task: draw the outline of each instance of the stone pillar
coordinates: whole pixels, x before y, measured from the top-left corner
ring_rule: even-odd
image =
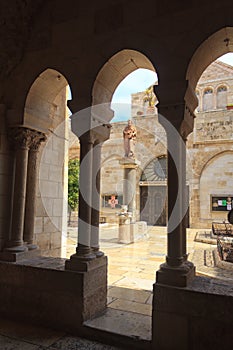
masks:
[[[94,140],[90,131],[83,135],[79,138],[80,142],[80,160],[79,195],[79,206],[78,229],[78,242],[76,250],[76,253],[71,256],[69,260],[66,261],[66,269],[79,269],[82,265],[82,261],[86,262],[95,259],[96,255],[92,252],[91,245],[91,221],[92,209],[91,205],[92,197],[92,172],[93,152],[93,148]]]
[[[110,133],[110,128],[111,128],[110,124],[106,124],[98,126],[92,129],[92,133],[95,140],[93,150],[93,155],[92,178],[92,201],[91,224],[91,247],[96,257],[100,257],[105,254],[99,250],[99,227],[100,205],[100,188],[101,166],[101,151],[103,142],[109,139]]]
[[[184,246],[186,235],[184,231],[183,221],[184,215],[184,211],[185,189],[186,185],[185,176],[186,171],[185,167],[186,155],[186,151],[185,146],[181,137],[177,134],[177,138],[168,138],[167,142],[168,148],[168,218],[168,248],[166,260],[168,265],[177,267],[181,265],[183,261],[183,255],[186,254],[186,243]],[[172,155],[169,150],[173,150]]]
[[[13,199],[12,220],[11,231],[10,235],[10,239],[5,250],[14,253],[23,252],[28,250],[23,241],[24,217],[25,210],[26,190],[27,173],[28,157],[29,146],[31,141],[31,131],[25,128],[19,127],[17,128],[11,128],[9,132],[9,137],[14,146],[15,152],[15,160],[14,183]]]
[[[167,250],[166,263],[162,264],[159,271],[157,271],[157,282],[159,283],[180,286],[186,286],[189,280],[191,280],[194,276],[195,270],[193,264],[187,260],[186,245],[186,223],[185,216],[187,208],[186,183],[186,148],[183,139],[188,134],[189,128],[183,121],[185,108],[184,104],[166,107],[160,107],[159,111],[163,113],[159,116],[159,120],[166,130],[167,136],[168,158],[168,164],[167,168],[168,176],[167,182],[168,208],[168,228]]]
[[[37,182],[38,155],[38,152],[41,142],[45,141],[46,137],[43,133],[36,131],[31,131],[31,141],[29,153],[28,158],[27,181],[26,192],[25,213],[24,222],[24,230],[23,239],[25,244],[26,242],[28,250],[32,250],[37,248],[37,246],[33,244],[34,232],[35,209]]]
[[[104,253],[99,250],[99,226],[100,204],[100,183],[101,169],[100,171],[101,163],[101,152],[102,144],[97,142],[94,144],[93,153],[93,167],[92,172],[93,170],[92,176],[93,174],[92,181],[92,200],[91,223],[91,247],[96,257],[100,257],[104,255]]]
[[[128,158],[123,158],[120,162],[124,169],[124,173],[123,194],[123,204],[128,206],[128,212],[132,213],[131,223],[135,223],[136,221],[136,173],[137,169],[140,164],[139,160]]]

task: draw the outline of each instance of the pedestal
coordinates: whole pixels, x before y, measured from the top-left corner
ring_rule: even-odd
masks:
[[[165,263],[161,265],[159,270],[156,273],[156,282],[161,284],[180,287],[187,287],[187,286],[192,280],[195,276],[195,268],[192,262],[186,261],[179,266],[177,267],[172,267]]]
[[[123,205],[127,205],[128,207],[128,211],[132,213],[131,223],[132,221],[132,223],[136,222],[136,171],[140,163],[138,160],[131,158],[123,158],[119,161],[120,165],[124,168],[124,176],[123,197]]]
[[[32,266],[29,259],[18,263],[0,262],[0,279],[5,282],[0,291],[0,310],[2,317],[10,317],[32,323],[38,323],[51,328],[60,329],[66,332],[78,332],[82,326],[84,321],[91,319],[104,311],[106,307],[107,293],[107,258],[103,257],[95,260],[97,264],[90,264],[88,271],[82,272],[64,270],[64,259],[47,257],[38,257]]]
[[[123,225],[119,225],[119,229],[118,242],[124,244],[128,244],[133,242],[131,234],[131,225],[129,224],[121,224]]]

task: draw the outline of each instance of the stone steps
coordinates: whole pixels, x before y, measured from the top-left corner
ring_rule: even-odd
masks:
[[[152,337],[151,322],[152,320],[150,316],[147,316],[130,312],[108,308],[102,315],[101,315],[91,320],[84,322],[84,336],[91,337],[95,336],[95,340],[100,341],[114,345],[128,349],[138,349],[147,350],[151,349],[151,335]]]

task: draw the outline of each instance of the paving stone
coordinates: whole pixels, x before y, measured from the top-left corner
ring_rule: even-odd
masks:
[[[35,326],[27,324],[17,322],[5,319],[0,319],[0,334],[4,336],[15,338],[21,341],[25,341],[32,344],[44,346],[49,346],[59,339],[65,334],[64,332],[56,331],[49,329]],[[3,349],[0,347],[1,350]]]
[[[114,347],[109,345],[105,345],[100,343],[76,337],[66,336],[61,339],[50,347],[49,346],[49,350],[120,350],[120,348]]]
[[[85,322],[85,325],[94,328],[103,330],[117,334],[125,335],[126,336],[146,340],[151,340],[151,317],[149,316],[139,314],[131,312],[124,311],[108,308],[104,314],[92,320]]]
[[[116,298],[128,300],[141,303],[145,303],[148,298],[151,294],[150,292],[146,291],[135,290],[127,288],[113,287],[110,291],[109,289],[108,295]]]
[[[39,345],[32,344],[15,339],[0,335],[0,349],[3,350],[41,350],[45,350],[46,348],[42,346],[37,346]]]

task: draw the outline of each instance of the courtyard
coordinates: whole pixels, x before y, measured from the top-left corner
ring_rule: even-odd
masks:
[[[152,309],[152,291],[156,272],[161,264],[165,262],[167,238],[166,227],[152,226],[148,226],[148,237],[142,240],[129,244],[122,244],[118,243],[118,226],[113,224],[102,224],[100,230],[100,248],[108,257],[108,308],[116,310],[119,310],[151,317]],[[210,230],[191,229],[187,229],[187,251],[189,255],[188,259],[195,264],[197,275],[202,276],[207,276],[216,280],[217,283],[233,281],[233,270],[225,270],[216,266],[214,260],[212,252],[217,246],[212,242],[206,243],[209,240],[195,240],[198,234],[204,231],[206,236],[210,235]],[[66,257],[69,258],[75,251],[77,240],[77,228],[69,227],[68,232]]]

